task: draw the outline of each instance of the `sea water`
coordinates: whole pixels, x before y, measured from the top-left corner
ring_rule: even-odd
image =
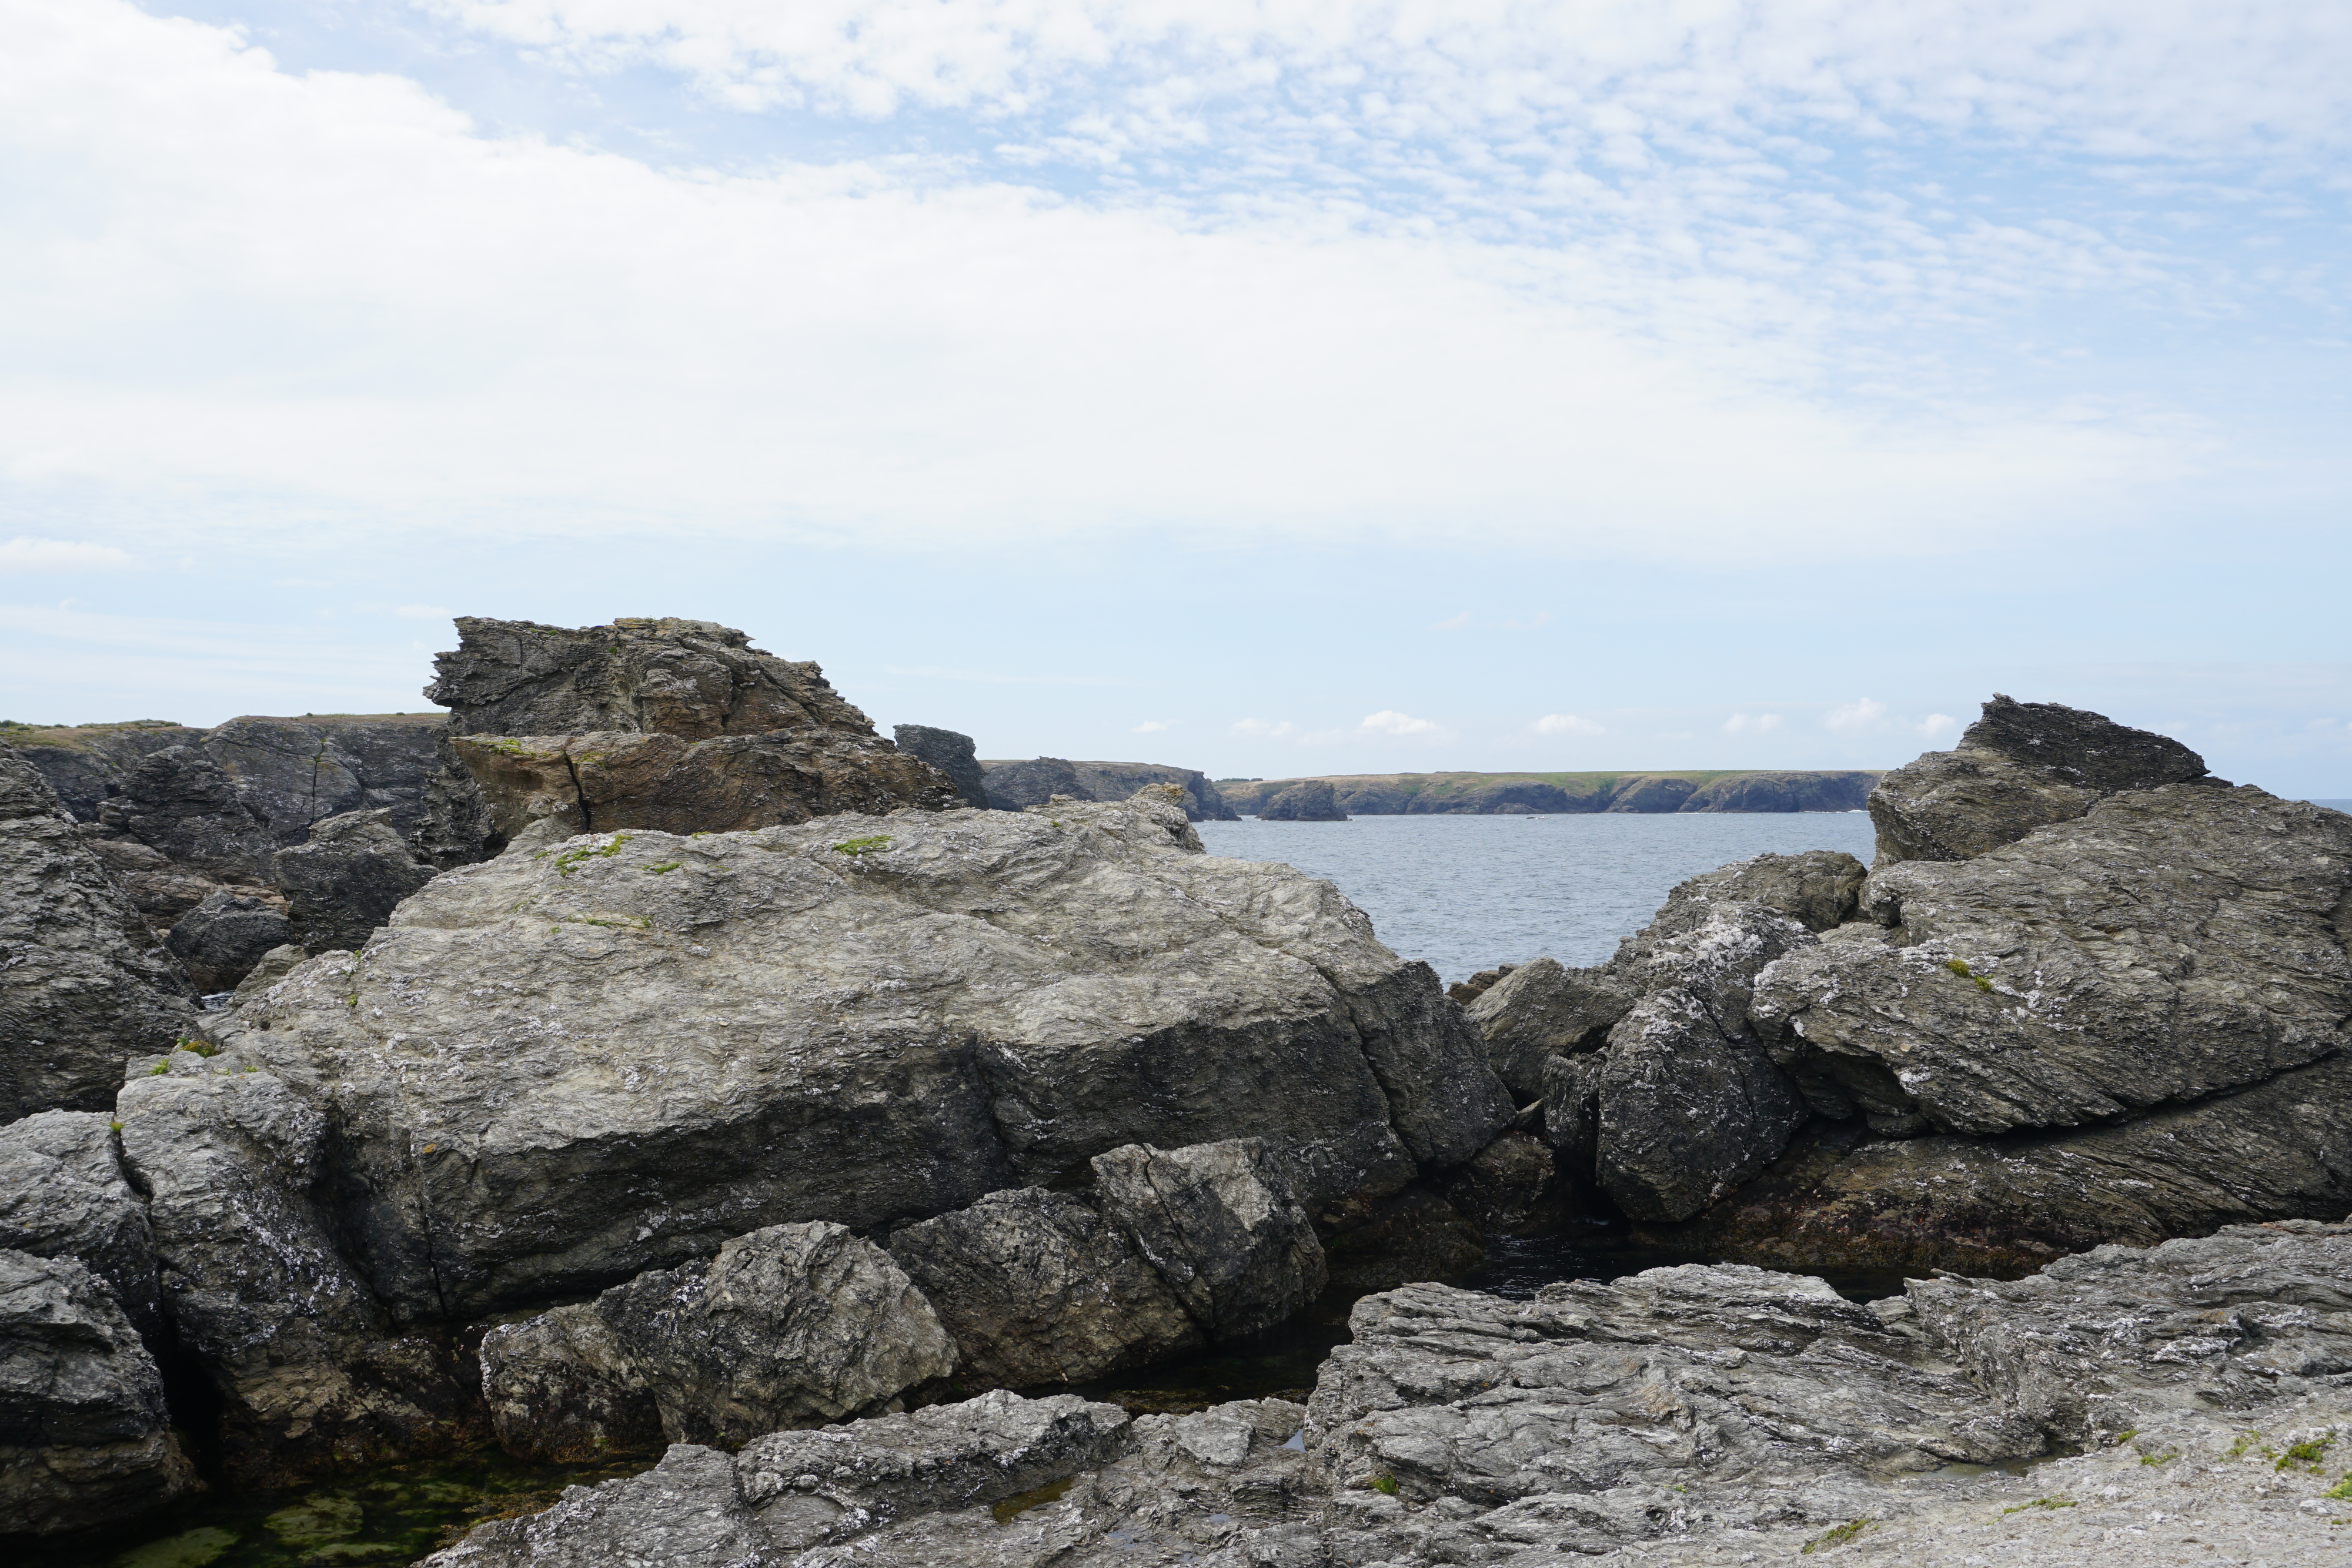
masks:
[[[1341,822],[1243,821],[1197,824],[1210,854],[1284,862],[1331,883],[1370,916],[1381,940],[1403,957],[1425,960],[1450,984],[1492,966],[1549,956],[1574,967],[1598,963],[1648,921],[1673,887],[1688,877],[1760,853],[1837,849],[1869,862],[1874,837],[1866,812],[1365,816]]]

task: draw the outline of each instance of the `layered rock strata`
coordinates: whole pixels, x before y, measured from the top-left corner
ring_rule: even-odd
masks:
[[[128,1058],[165,1049],[191,1027],[194,1011],[186,983],[84,842],[47,782],[14,750],[0,745],[0,1123],[51,1109],[98,1110],[109,1105]]]
[[[733,831],[850,811],[885,812],[903,805],[935,810],[959,803],[956,787],[945,774],[877,736],[869,719],[831,688],[816,664],[782,661],[751,646],[747,634],[709,622],[633,618],[580,630],[460,616],[458,649],[436,656],[437,677],[425,695],[451,710],[452,747],[480,789],[496,834],[509,841],[543,818],[576,831]]]
[[[699,838],[623,832],[559,842],[442,874],[412,897],[361,954],[316,958],[238,1007],[217,1030],[237,1054],[299,1089],[332,1128],[343,1227],[358,1267],[401,1320],[453,1319],[582,1291],[699,1255],[761,1226],[818,1219],[865,1229],[960,1209],[992,1190],[1085,1173],[1092,1156],[1130,1143],[1173,1146],[1257,1135],[1310,1215],[1397,1190],[1419,1170],[1459,1165],[1488,1144],[1513,1110],[1427,967],[1398,961],[1333,889],[1280,866],[1207,858],[1172,802],[1148,799],[1034,813],[913,811]]]

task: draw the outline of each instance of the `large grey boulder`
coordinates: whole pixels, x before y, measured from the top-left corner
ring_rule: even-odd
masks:
[[[196,1488],[195,1473],[169,1430],[163,1383],[154,1363],[104,1281],[76,1261],[0,1249],[0,1536],[55,1534],[121,1523]]]
[[[283,1081],[233,1055],[179,1051],[133,1071],[117,1100],[125,1169],[146,1192],[166,1310],[178,1344],[200,1365],[221,1396],[221,1458],[234,1486],[277,1486],[295,1476],[433,1451],[471,1437],[469,1405],[445,1345],[425,1335],[397,1333],[337,1249],[334,1226],[312,1196],[325,1184],[326,1119]]]
[[[1090,1381],[1118,1370],[1158,1361],[1202,1344],[1202,1332],[1125,1232],[1073,1195],[1017,1187],[987,1196],[968,1207],[898,1228],[889,1236],[889,1253],[924,1294],[955,1343],[961,1385],[1018,1387]]]
[[[105,1281],[135,1328],[152,1334],[163,1329],[158,1264],[144,1197],[131,1186],[121,1162],[119,1146],[107,1113],[42,1112],[0,1128],[0,1247],[38,1257],[73,1259]]]
[[[167,1049],[192,1023],[194,1012],[186,983],[166,955],[152,947],[147,931],[67,818],[52,788],[13,749],[0,743],[0,1123],[49,1109],[99,1110],[108,1106],[130,1056]]]
[[[1289,1318],[1318,1296],[1328,1281],[1328,1269],[1310,1218],[1296,1199],[1288,1179],[1258,1139],[1240,1139],[1170,1150],[1130,1145],[1096,1156],[1092,1163],[1103,1214],[1127,1230],[1192,1316],[1215,1339],[1231,1339],[1256,1333]]]
[[[727,1242],[713,1258],[648,1273],[603,1292],[593,1304],[562,1307],[536,1320],[493,1329],[482,1343],[483,1385],[500,1439],[512,1452],[550,1458],[642,1446],[649,1411],[667,1441],[738,1445],[764,1433],[893,1409],[899,1395],[952,1372],[956,1349],[921,1293],[882,1249],[835,1225],[814,1223],[771,1227]]]
[[[2345,1050],[2352,1008],[2352,959],[2335,922],[2352,888],[2352,818],[2254,789],[2188,784],[2113,795],[2083,815],[1963,862],[1906,861],[1873,873],[1864,904],[1885,929],[1860,928],[1780,959],[1759,981],[1755,1013],[1779,1057],[1825,1115],[1916,1116],[1936,1129],[1978,1134],[2094,1123],[2252,1084]]]
[[[894,727],[893,738],[898,749],[940,770],[953,784],[961,803],[977,809],[988,809],[992,806],[983,768],[977,758],[974,741],[969,735],[928,726],[901,724]]]
[[[307,842],[278,851],[272,858],[273,874],[288,903],[289,918],[287,928],[252,955],[256,961],[271,947],[290,942],[312,952],[360,948],[401,903],[435,876],[435,867],[422,862],[395,828],[388,808],[330,817],[312,824]]]
[[[286,945],[292,931],[284,900],[257,891],[238,892],[224,888],[211,893],[171,926],[164,945],[200,994],[233,991],[269,951]],[[352,946],[349,941],[331,945]]]
[[[1881,868],[1907,860],[1967,860],[2023,837],[2041,826],[2074,820],[2109,795],[2202,779],[2208,771],[2198,754],[2168,737],[2119,725],[2103,716],[2054,704],[2022,704],[1997,693],[1953,751],[1927,754],[1885,776],[1869,796]]]
[[[1003,1187],[1084,1174],[1089,1158],[1121,1145],[1260,1136],[1310,1212],[1475,1155],[1513,1113],[1427,967],[1401,963],[1331,886],[1277,865],[1204,857],[1180,809],[1148,794],[1135,802],[1034,813],[913,811],[699,838],[625,832],[538,845],[441,874],[406,902],[361,954],[317,957],[224,1018],[223,1040],[310,1097],[331,1124],[354,1259],[401,1318],[441,1318],[544,1301],[681,1261],[762,1226],[822,1218],[862,1229],[942,1214]]]
[[[568,1490],[555,1507],[539,1515],[487,1523],[419,1568],[580,1568],[620,1563],[782,1565],[807,1547],[852,1542],[940,1511],[970,1511],[987,1522],[989,1504],[1066,1479],[1116,1458],[1129,1445],[1129,1420],[1124,1410],[1066,1395],[1034,1401],[999,1391],[966,1401],[810,1431],[777,1433],[749,1444],[733,1458],[708,1448],[677,1444],[656,1469],[639,1477]],[[859,1553],[861,1562],[920,1562],[887,1550]]]

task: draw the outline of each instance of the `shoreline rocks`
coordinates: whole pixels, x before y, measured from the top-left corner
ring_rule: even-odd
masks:
[[[1025,761],[981,760],[987,803],[1000,810],[1016,810],[1046,804],[1056,797],[1108,803],[1129,799],[1140,790],[1157,785],[1175,785],[1181,792],[1181,803],[1191,821],[1238,820],[1222,794],[1201,772],[1161,764],[1078,760],[1044,757]]]
[[[1455,773],[1336,776],[1321,779],[1227,779],[1214,786],[1224,803],[1240,815],[1262,816],[1272,800],[1289,790],[1320,783],[1332,787],[1336,810],[1349,815],[1491,814],[1539,815],[1619,812],[1779,812],[1861,810],[1883,775],[1875,772],[1819,770],[1718,774],[1567,773],[1535,775]]]

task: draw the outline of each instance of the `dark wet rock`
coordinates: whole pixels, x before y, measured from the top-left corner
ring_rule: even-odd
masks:
[[[1255,1137],[1166,1150],[1138,1145],[1113,1149],[1092,1159],[1103,1216],[1125,1228],[1194,1319],[1215,1339],[1239,1338],[1282,1322],[1315,1299],[1328,1280],[1321,1246],[1287,1176]]]
[[[899,750],[936,768],[952,782],[961,804],[977,809],[992,808],[983,769],[978,760],[972,737],[951,730],[925,726],[902,724],[894,727],[892,738]]]
[[[150,945],[147,931],[64,813],[47,781],[6,746],[0,746],[0,1123],[49,1109],[99,1110],[110,1105],[127,1058],[164,1049],[190,1027],[194,1014],[187,984],[167,955]]]
[[[1483,1152],[1449,1176],[1443,1189],[1446,1201],[1486,1233],[1516,1236],[1543,1235],[1557,1230],[1572,1215],[1575,1195],[1571,1185],[1561,1183],[1551,1149],[1540,1139],[1526,1132],[1505,1132]]]
[[[2085,814],[1964,862],[1906,862],[1873,873],[1864,906],[1885,929],[1857,926],[1778,962],[1760,982],[1755,1011],[1779,1058],[1825,1115],[1920,1116],[1938,1130],[1984,1134],[2101,1121],[2248,1085],[2344,1050],[2352,1006],[2352,963],[2335,920],[2352,890],[2352,818],[2257,790],[2189,784],[2114,795]]]
[[[164,944],[200,994],[235,989],[270,950],[287,945],[291,929],[284,898],[222,890],[211,894],[173,925]]]
[[[1296,786],[1267,800],[1257,814],[1263,821],[1347,821],[1347,813],[1337,804],[1331,784],[1322,780],[1310,780]]]
[[[1235,1135],[1257,1135],[1310,1213],[1395,1192],[1425,1164],[1458,1164],[1489,1142],[1513,1112],[1426,966],[1402,964],[1329,885],[1279,866],[1186,853],[1191,826],[1171,803],[1148,800],[1034,813],[912,812],[698,839],[625,832],[525,848],[436,877],[357,955],[320,956],[219,1018],[221,1039],[311,1096],[333,1126],[337,1185],[356,1265],[404,1321],[477,1315],[560,1298],[712,1251],[730,1238],[767,1225],[822,1218],[866,1229],[940,1215],[1005,1186],[1084,1176],[1091,1156],[1132,1142],[1174,1147]]]
[[[1952,752],[1929,753],[1884,777],[1868,800],[1878,838],[1878,867],[1906,861],[1964,861],[2021,839],[2039,827],[2079,818],[2099,800],[2118,792],[2147,789],[2202,779],[2207,771],[2201,757],[2169,737],[2121,726],[2099,715],[2054,704],[2023,704],[1996,694]]]
[[[232,1055],[174,1051],[152,1071],[134,1068],[117,1102],[125,1167],[147,1194],[166,1311],[178,1343],[201,1366],[222,1397],[221,1458],[233,1486],[268,1487],[305,1474],[446,1449],[472,1437],[470,1404],[445,1345],[425,1335],[398,1335],[335,1246],[334,1228],[310,1196],[321,1186],[326,1120],[278,1079]]]
[[[1640,993],[1607,966],[1572,970],[1546,956],[1522,965],[1487,988],[1468,1009],[1468,1017],[1486,1042],[1490,1063],[1516,1099],[1524,1103],[1542,1094],[1543,1077],[1551,1058],[1596,1051],[1605,1042],[1610,1030],[1631,1010]]]
[[[436,869],[419,860],[407,841],[394,828],[388,809],[336,815],[313,824],[308,842],[277,852],[272,862],[274,877],[289,903],[290,941],[312,952],[359,949],[374,930],[384,925],[398,904],[434,877]]]
[[[0,1247],[42,1258],[74,1259],[104,1281],[135,1327],[151,1335],[163,1329],[157,1260],[144,1198],[128,1182],[109,1113],[43,1112],[0,1127]]]
[[[169,1430],[163,1382],[153,1361],[104,1281],[75,1260],[0,1249],[0,1535],[49,1535],[118,1524],[197,1488],[195,1473]]]
[[[889,1238],[889,1253],[921,1291],[957,1346],[957,1377],[961,1385],[1017,1387],[1086,1381],[1199,1347],[1203,1338],[1177,1299],[1124,1232],[1076,1197],[1033,1187],[991,1194],[967,1208],[896,1229]]]
[[[667,1443],[660,1413],[643,1368],[593,1303],[575,1303],[488,1330],[478,1346],[483,1396],[499,1446],[518,1458],[547,1463],[585,1463],[627,1453],[659,1451]]]
[[[1417,1281],[1453,1280],[1477,1267],[1485,1259],[1485,1236],[1476,1224],[1426,1186],[1416,1184],[1385,1200],[1349,1225],[1324,1237],[1325,1256],[1331,1285],[1357,1293],[1381,1291]]]
[[[1024,810],[1050,803],[1055,796],[1098,802],[1124,801],[1144,788],[1174,784],[1181,792],[1181,802],[1192,821],[1238,820],[1221,790],[1200,771],[1160,764],[1041,758],[1024,761],[991,760],[982,762],[990,803],[1002,810]]]

